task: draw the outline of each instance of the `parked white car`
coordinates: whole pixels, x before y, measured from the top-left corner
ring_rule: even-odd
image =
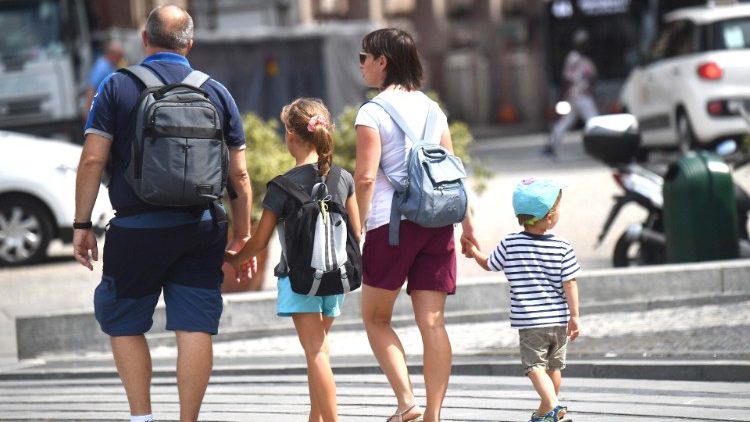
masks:
[[[750,5],[730,4],[679,9],[665,15],[664,23],[643,64],[635,68],[626,79],[621,92],[620,101],[625,111],[637,116],[642,134],[642,147],[647,148],[678,147],[684,150],[697,147],[713,147],[719,142],[730,139],[738,141],[748,132],[748,126],[738,113],[741,101],[750,101]]]
[[[56,140],[39,138],[11,132],[0,131],[0,265],[23,265],[38,262],[46,257],[50,241],[57,238],[68,244],[72,241],[72,226],[75,208],[74,200],[76,172],[82,148],[77,145]],[[105,226],[113,214],[106,189],[102,185],[92,216],[97,233],[103,233]]]

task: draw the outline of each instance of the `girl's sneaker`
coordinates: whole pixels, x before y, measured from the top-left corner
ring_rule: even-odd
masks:
[[[531,418],[529,422],[572,422],[572,419],[567,416],[567,407],[565,406],[558,405],[549,412],[542,416],[536,416],[535,413],[532,413]]]

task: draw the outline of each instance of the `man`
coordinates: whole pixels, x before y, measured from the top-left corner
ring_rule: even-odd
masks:
[[[249,237],[249,214],[251,206],[251,188],[245,160],[245,141],[241,120],[234,100],[221,84],[211,79],[202,86],[219,113],[225,140],[229,148],[229,180],[238,195],[232,202],[233,240],[227,245],[227,224],[214,217],[217,211],[208,206],[199,212],[167,208],[117,216],[111,221],[106,237],[102,281],[96,289],[94,300],[96,316],[102,330],[110,336],[114,360],[129,401],[132,422],[153,421],[150,396],[151,368],[150,352],[144,334],[151,328],[153,312],[162,290],[166,307],[167,329],[175,331],[178,351],[177,366],[177,381],[180,403],[180,421],[196,421],[212,368],[212,334],[216,334],[222,309],[221,286],[224,249],[239,251]],[[77,176],[74,234],[74,257],[83,265],[93,271],[91,260],[98,260],[97,242],[89,223],[103,169],[108,165],[111,175],[108,197],[116,210],[131,209],[144,206],[125,179],[125,167],[129,162],[133,112],[144,85],[131,74],[116,72],[99,86],[85,129],[85,141]],[[181,82],[192,70],[186,56],[192,45],[193,23],[188,13],[180,7],[168,5],[155,8],[149,15],[142,36],[146,57],[141,64],[152,70],[166,84]]]
[[[123,47],[119,42],[112,40],[106,44],[105,53],[96,60],[89,74],[87,92],[87,98],[86,107],[84,113],[84,119],[86,119],[90,110],[94,95],[102,81],[119,67],[124,55]]]
[[[559,119],[554,125],[549,138],[549,142],[540,153],[552,159],[556,159],[556,151],[562,140],[564,133],[571,129],[580,118],[584,123],[592,117],[598,115],[598,110],[592,95],[593,85],[597,76],[597,69],[594,63],[588,56],[590,48],[590,39],[587,31],[580,29],[573,33],[574,48],[566,57],[563,67],[563,82],[565,89],[563,97],[570,105],[570,111]]]

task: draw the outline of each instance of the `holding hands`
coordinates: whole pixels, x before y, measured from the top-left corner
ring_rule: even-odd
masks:
[[[469,254],[472,248],[476,249],[478,251],[480,248],[479,244],[474,235],[473,221],[473,217],[471,211],[467,209],[467,214],[462,223],[462,234],[460,239],[461,247],[461,253],[470,258],[475,256]]]
[[[479,251],[478,244],[476,240],[473,236],[469,237],[470,236],[462,235],[460,240],[461,244],[461,252],[465,257],[470,258],[474,258]]]
[[[250,259],[243,259],[238,253],[247,241],[247,238],[243,239],[234,239],[228,244],[224,254],[224,259],[225,263],[230,265],[234,269],[236,276],[236,282],[239,283],[250,280],[257,272],[257,262],[255,257],[251,257]]]

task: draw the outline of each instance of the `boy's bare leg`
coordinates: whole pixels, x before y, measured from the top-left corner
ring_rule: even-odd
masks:
[[[537,416],[541,416],[553,409],[557,404],[557,396],[555,392],[555,387],[552,380],[545,370],[539,369],[534,369],[527,374],[531,381],[536,391],[540,397],[541,401],[536,413]]]
[[[125,389],[130,408],[131,415],[139,416],[151,414],[150,389],[152,373],[152,368],[150,352],[144,334],[135,336],[112,336],[110,340],[114,359],[119,376]]]
[[[549,376],[553,383],[556,396],[559,396],[562,378],[560,370],[547,370],[547,375]]]

